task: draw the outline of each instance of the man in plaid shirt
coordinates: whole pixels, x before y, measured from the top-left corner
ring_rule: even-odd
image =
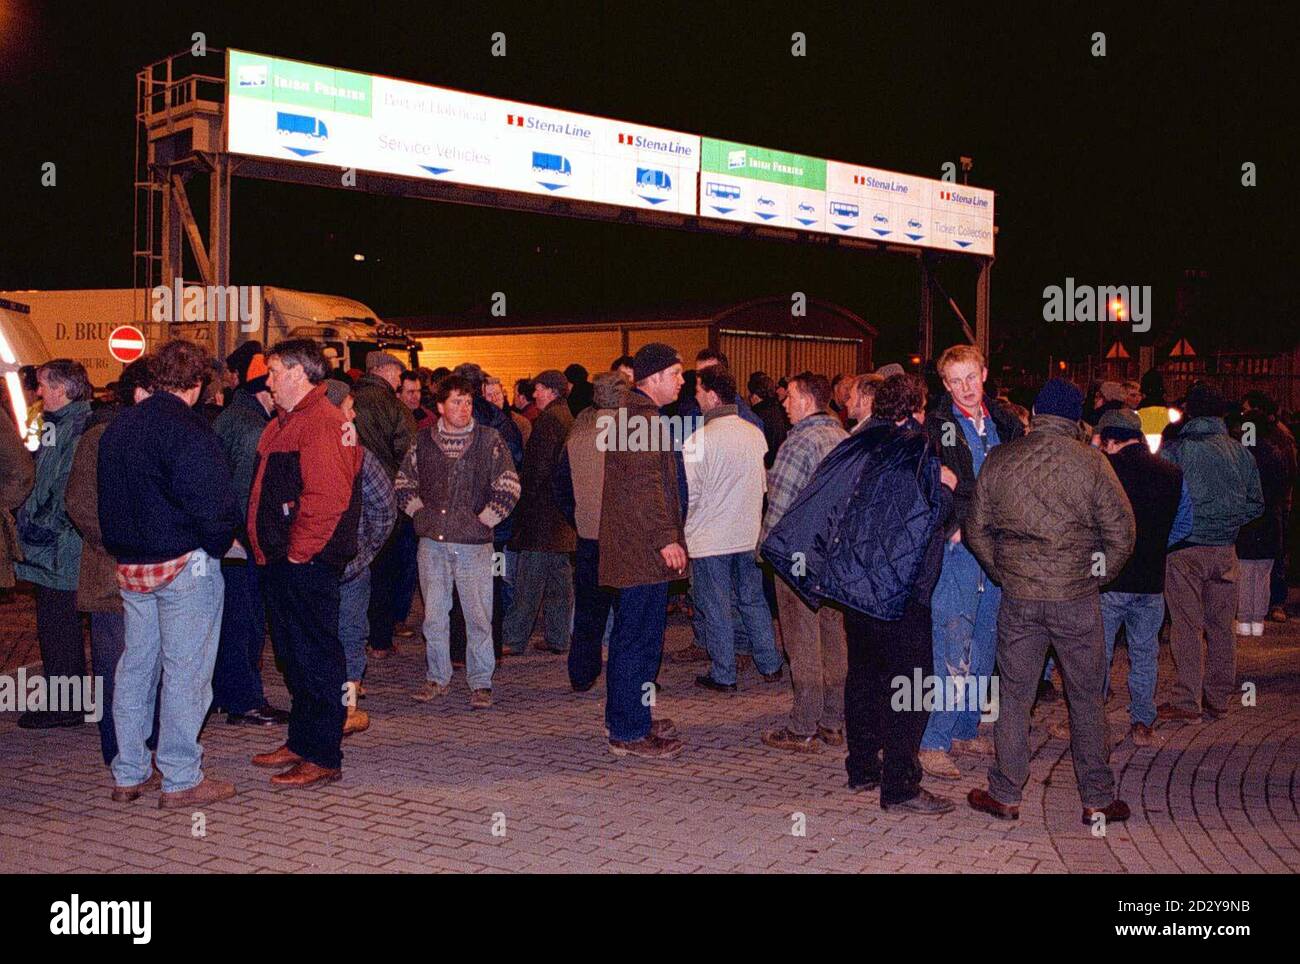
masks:
[[[765,732],[761,738],[768,746],[802,752],[817,752],[820,742],[836,747],[844,745],[844,685],[847,672],[847,650],[842,611],[827,605],[814,613],[781,578],[775,582],[783,645],[790,663],[794,700],[788,726]],[[792,378],[783,404],[792,424],[768,474],[768,504],[759,539],[760,545],[796,499],[824,457],[848,435],[838,419],[827,411],[831,395],[829,380],[822,375],[805,372]]]

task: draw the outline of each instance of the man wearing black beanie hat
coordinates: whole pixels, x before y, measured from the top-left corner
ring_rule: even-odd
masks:
[[[633,367],[636,385],[613,416],[603,416],[597,443],[606,453],[599,535],[599,584],[618,590],[607,668],[606,727],[613,754],[661,758],[675,757],[684,747],[672,737],[674,729],[671,719],[651,720],[656,677],[662,657],[669,581],[682,577],[687,564],[683,518],[685,476],[659,410],[676,399],[683,383],[681,358],[676,350],[664,343],[649,343],[636,352]]]

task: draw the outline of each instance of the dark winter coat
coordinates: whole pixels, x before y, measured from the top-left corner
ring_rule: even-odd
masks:
[[[523,466],[520,476],[522,491],[514,516],[515,524],[511,548],[518,550],[541,551],[562,553],[573,552],[576,545],[576,532],[556,502],[552,479],[574,421],[565,399],[557,398],[550,403],[534,423],[525,448]]]
[[[815,610],[824,600],[836,601],[880,620],[899,620],[909,599],[923,598],[926,605],[938,573],[936,549],[942,548],[944,524],[952,509],[952,493],[940,482],[941,466],[925,434],[914,421],[902,426],[872,419],[865,428],[840,442],[819,464],[811,479],[762,544],[761,553],[779,576]]]
[[[1106,456],[1080,438],[1078,423],[1061,417],[1035,415],[1028,435],[993,448],[983,464],[962,531],[964,542],[990,577],[1009,595],[1020,600],[1069,601],[1099,592],[1100,585],[1124,568],[1134,548],[1136,523],[1128,498]]]
[[[34,484],[28,497],[18,512],[16,523],[24,559],[15,566],[17,577],[48,588],[67,591],[76,589],[82,548],[81,537],[66,513],[66,486],[77,444],[91,413],[88,401],[70,402],[56,412],[45,411],[40,446],[37,451]]]
[[[124,409],[110,422],[101,439],[97,459],[100,527],[106,551],[120,563],[153,563],[174,559],[199,548],[218,560],[229,550],[238,521],[229,467],[217,437],[203,416],[170,392],[158,392],[135,405]]]
[[[669,582],[682,576],[666,565],[659,551],[674,543],[685,546],[677,457],[670,446],[661,446],[660,450],[626,451],[626,446],[615,445],[606,454],[599,541],[599,583],[604,586],[623,588]],[[627,424],[638,418],[648,419],[651,426],[658,426],[659,410],[648,396],[638,390],[630,393],[625,406]],[[619,419],[619,411],[610,413]]]
[[[959,481],[954,492],[954,512],[950,520],[948,535],[959,528],[964,528],[970,500],[973,494],[976,481],[973,458],[965,434],[954,413],[953,399],[946,393],[940,396],[925,423],[925,429],[939,454],[942,464],[952,470]],[[1018,418],[995,399],[985,396],[984,403],[995,425],[1001,445],[1025,435],[1024,430]]]
[[[380,459],[392,480],[395,476],[415,436],[416,424],[410,410],[399,400],[390,384],[375,374],[366,374],[357,380],[352,390],[357,438],[363,446],[370,450]]]

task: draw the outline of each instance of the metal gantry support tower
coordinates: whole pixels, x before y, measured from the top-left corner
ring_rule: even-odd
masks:
[[[168,323],[153,321],[150,292],[156,287],[191,284],[226,287],[230,282],[230,206],[231,158],[225,151],[225,52],[213,49],[201,58],[186,54],[172,56],[142,69],[137,75],[136,118],[135,213],[133,263],[133,286],[137,293],[137,317],[151,342],[165,340],[171,334]],[[198,225],[186,186],[196,174],[208,177],[208,222],[206,234]],[[212,333],[215,352],[222,358],[234,348],[237,325],[217,323]],[[197,277],[186,278],[184,248],[187,242]]]

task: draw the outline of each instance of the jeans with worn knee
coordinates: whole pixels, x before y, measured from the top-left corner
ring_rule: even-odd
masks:
[[[975,682],[974,693],[991,684],[984,682],[993,673],[997,642],[997,615],[1002,592],[983,571],[978,562],[962,542],[945,544],[941,573],[932,596],[932,631],[934,675],[943,681],[943,692],[971,692],[972,688],[962,684],[971,676]],[[980,712],[978,705],[950,709],[946,705],[931,711],[921,745],[922,749],[950,751],[953,739],[968,740],[977,737]]]

